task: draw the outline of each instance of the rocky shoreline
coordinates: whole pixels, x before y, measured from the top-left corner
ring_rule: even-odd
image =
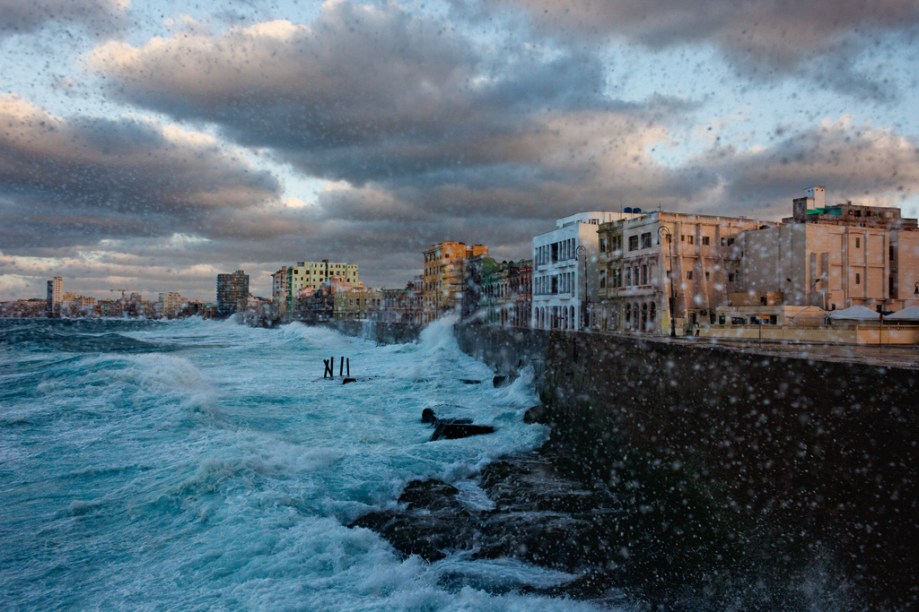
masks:
[[[494,506],[488,510],[465,504],[457,486],[434,479],[408,482],[401,494],[398,509],[373,512],[358,518],[349,526],[373,529],[385,538],[403,556],[417,555],[430,563],[458,553],[470,559],[514,559],[569,574],[573,579],[548,588],[519,584],[490,585],[491,591],[509,590],[590,601],[603,606],[622,606],[640,609],[844,609],[849,607],[844,586],[827,566],[815,566],[813,556],[794,553],[781,542],[772,542],[736,510],[724,507],[716,494],[705,496],[683,486],[674,467],[620,461],[608,478],[600,478],[590,466],[573,459],[590,453],[572,452],[571,441],[555,433],[537,450],[502,457],[484,468],[475,481]],[[526,414],[529,421],[545,420],[546,413],[537,407]],[[452,574],[444,579],[458,587],[474,581]],[[833,589],[823,589],[821,583],[833,583]]]

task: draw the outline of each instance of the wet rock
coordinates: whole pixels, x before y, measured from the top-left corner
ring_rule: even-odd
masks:
[[[545,406],[540,404],[529,408],[524,414],[523,419],[525,423],[530,424],[538,423],[541,424],[550,424],[549,411]]]
[[[497,388],[501,387],[506,386],[511,383],[510,377],[506,375],[496,375],[493,379],[493,387]]]
[[[494,427],[486,425],[479,425],[463,422],[458,422],[459,420],[437,420],[435,424],[435,428],[430,441],[445,439],[459,439],[473,436],[493,433],[495,431]]]
[[[350,378],[344,378],[342,384],[347,384],[357,382],[357,380],[356,378],[352,378],[348,377]]]
[[[464,384],[470,385],[481,384],[482,380],[466,379],[460,379],[460,381]]]

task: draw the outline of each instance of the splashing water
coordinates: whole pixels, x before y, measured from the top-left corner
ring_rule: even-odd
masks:
[[[413,556],[402,561],[376,533],[343,526],[367,511],[392,506],[407,480],[436,477],[470,488],[466,478],[498,455],[537,446],[545,436],[544,428],[522,424],[522,413],[536,401],[531,375],[501,389],[462,383],[463,379],[491,380],[491,370],[457,350],[449,320],[428,326],[417,344],[378,346],[367,340],[295,324],[271,331],[215,322],[189,320],[169,323],[0,321],[0,484],[0,566],[3,570],[2,608],[104,608],[503,609],[572,609],[588,605],[508,592],[507,584],[548,586],[572,577],[510,561],[476,562],[454,556],[430,565]],[[423,407],[445,404],[443,416],[468,417],[497,427],[496,434],[470,439],[429,442],[431,431],[419,422]],[[355,384],[323,379],[323,359],[348,357]],[[479,578],[473,586],[444,584],[440,577],[460,566]]]

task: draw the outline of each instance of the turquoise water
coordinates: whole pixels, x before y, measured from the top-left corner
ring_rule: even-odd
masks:
[[[379,346],[367,340],[294,324],[276,330],[254,329],[227,322],[192,320],[173,322],[3,320],[0,331],[0,608],[308,609],[429,609],[511,610],[587,608],[572,601],[514,594],[514,585],[552,586],[574,577],[508,560],[474,561],[458,554],[431,565],[414,556],[403,560],[374,532],[345,526],[362,513],[392,506],[407,480],[434,476],[458,485],[467,504],[487,506],[488,501],[469,478],[480,467],[503,453],[535,447],[547,435],[543,427],[522,424],[522,412],[538,401],[527,374],[507,388],[463,384],[462,379],[491,380],[490,368],[458,351],[448,321],[430,326],[416,344]],[[498,427],[494,435],[429,443],[431,430],[419,422],[422,408],[437,405],[439,416],[463,416]],[[347,356],[357,383],[346,385],[323,379],[323,358]]]

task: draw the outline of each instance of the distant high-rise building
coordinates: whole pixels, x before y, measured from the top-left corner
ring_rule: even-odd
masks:
[[[61,276],[56,276],[51,280],[47,281],[47,311],[50,316],[59,316],[61,312],[64,290],[63,280]]]
[[[217,277],[217,312],[219,316],[230,316],[239,310],[239,304],[241,300],[247,300],[249,293],[249,276],[242,270],[238,270],[231,274],[219,274]]]

